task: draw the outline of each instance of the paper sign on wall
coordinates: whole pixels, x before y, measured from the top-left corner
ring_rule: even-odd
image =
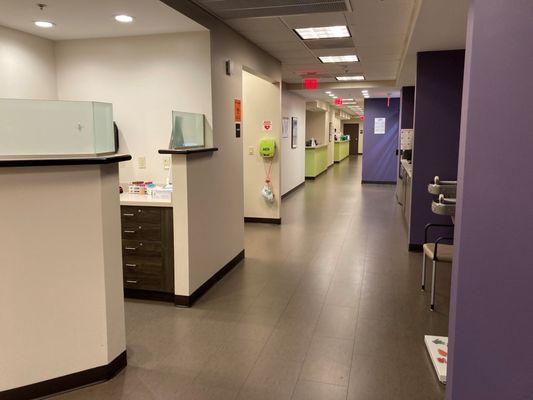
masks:
[[[385,132],[386,118],[375,118],[374,121],[374,134],[385,134]]]
[[[272,122],[267,120],[265,120],[262,125],[263,127],[263,131],[266,132],[270,132],[272,129]]]
[[[283,117],[282,120],[282,138],[288,138],[289,136],[290,118],[286,117]]]

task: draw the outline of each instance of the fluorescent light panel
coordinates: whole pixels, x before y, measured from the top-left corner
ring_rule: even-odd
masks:
[[[48,21],[44,21],[40,20],[38,21],[34,21],[34,23],[37,27],[44,28],[51,28],[55,26],[55,23]]]
[[[120,14],[122,15],[117,15],[114,17],[117,22],[126,23],[130,23],[133,21],[133,17],[129,16],[130,15]]]
[[[339,38],[343,38],[352,37],[347,27],[348,26],[339,26],[316,27],[300,28],[296,28],[295,31],[303,40],[316,39]]]
[[[319,60],[323,63],[332,63],[353,62],[359,62],[359,58],[355,54],[353,55],[332,56],[318,56]]]
[[[351,76],[338,76],[335,78],[339,81],[364,81],[365,79],[366,78],[362,75],[355,75]]]

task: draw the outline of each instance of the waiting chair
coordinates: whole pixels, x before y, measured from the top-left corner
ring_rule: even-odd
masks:
[[[453,260],[453,244],[442,243],[445,242],[453,242],[453,237],[440,237],[433,243],[428,242],[428,232],[431,227],[438,227],[445,228],[443,227],[453,228],[455,225],[445,224],[428,224],[425,228],[425,234],[423,248],[422,284],[421,286],[422,290],[425,290],[426,276],[426,259],[430,258],[432,261],[431,298],[431,303],[430,308],[433,312],[435,308],[436,276],[436,267],[438,262],[452,264]]]

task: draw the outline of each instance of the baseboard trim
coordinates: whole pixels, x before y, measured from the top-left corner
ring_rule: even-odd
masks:
[[[281,218],[272,218],[252,217],[244,217],[244,222],[249,223],[260,223],[273,224],[280,225],[281,223]]]
[[[422,252],[423,248],[424,247],[420,244],[409,244],[408,246],[408,250],[411,252]]]
[[[148,300],[168,302],[174,302],[174,293],[163,292],[148,290],[134,289],[128,288],[124,288],[124,297],[131,299]]]
[[[304,186],[305,184],[305,180],[299,184],[281,196],[282,200],[283,199],[287,197],[291,194],[293,193]]]
[[[127,366],[127,353],[124,351],[112,361],[109,364],[97,367],[52,379],[0,392],[0,400],[26,400],[40,398],[44,397],[104,381],[111,379]]]
[[[231,260],[189,296],[177,295],[174,296],[174,302],[176,306],[181,307],[190,307],[204,294],[215,284],[220,280],[236,266],[245,258],[245,250],[243,249],[240,253]]]
[[[398,183],[395,181],[378,181],[366,180],[362,180],[362,184],[376,184],[391,185],[395,185]]]

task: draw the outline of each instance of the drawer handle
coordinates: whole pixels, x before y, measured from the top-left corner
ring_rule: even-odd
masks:
[[[134,268],[138,265],[134,264],[128,264],[127,262],[126,267],[129,267]]]
[[[139,282],[136,280],[126,280],[126,283],[132,284],[136,284]]]
[[[124,233],[131,234],[133,234],[137,232],[133,230],[132,230],[125,230]]]
[[[137,248],[133,247],[125,247],[125,250],[136,251]]]
[[[132,213],[124,213],[123,216],[131,217],[135,215]]]

